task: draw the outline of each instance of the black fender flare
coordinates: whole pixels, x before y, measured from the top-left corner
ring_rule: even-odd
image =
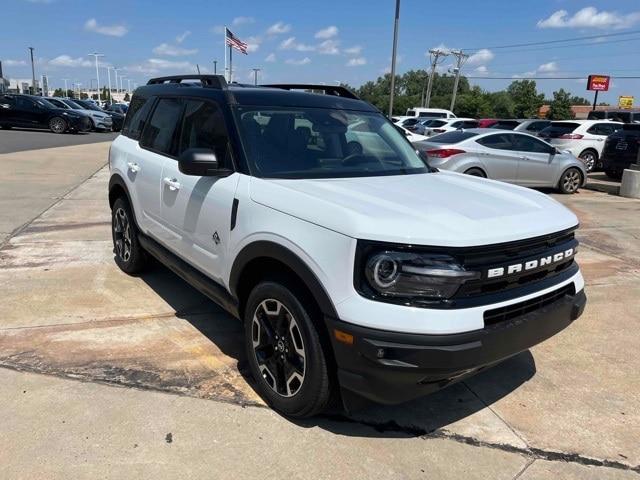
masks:
[[[315,274],[305,262],[297,255],[287,248],[277,243],[270,241],[256,241],[244,247],[237,255],[232,266],[229,281],[229,288],[234,298],[238,298],[239,282],[244,269],[252,260],[263,257],[276,260],[284,264],[300,277],[313,296],[316,302],[325,316],[337,318],[337,314],[334,305],[325,289]]]
[[[139,231],[140,231],[135,210],[134,205],[131,199],[130,193],[125,181],[119,173],[113,173],[110,178],[108,187],[109,197],[109,206],[112,207],[111,193],[115,187],[120,187],[124,192],[127,198],[128,203],[131,210],[133,214],[134,220]]]

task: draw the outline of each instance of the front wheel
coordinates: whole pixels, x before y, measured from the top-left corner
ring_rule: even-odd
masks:
[[[570,168],[562,174],[559,183],[559,188],[562,193],[567,194],[572,194],[578,191],[579,188],[582,183],[582,175],[580,171],[576,168]]]
[[[58,117],[54,117],[50,119],[49,124],[50,131],[57,134],[61,134],[65,132],[67,129],[67,125],[66,121],[62,118]]]
[[[317,331],[311,317],[312,313],[306,309],[288,286],[274,281],[263,281],[253,289],[246,303],[244,318],[246,352],[249,366],[259,394],[274,409],[286,415],[297,418],[303,418],[315,415],[325,409],[331,396],[331,381],[329,376],[327,360]]]

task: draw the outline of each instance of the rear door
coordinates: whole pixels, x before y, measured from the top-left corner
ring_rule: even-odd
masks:
[[[160,98],[154,102],[148,99],[148,106],[154,104],[152,113],[148,119],[143,118],[144,110],[148,111],[146,104],[132,117],[132,121],[139,129],[141,122],[143,127],[138,144],[127,153],[127,177],[134,189],[138,207],[137,218],[143,230],[167,246],[173,242],[171,231],[164,226],[161,217],[160,199],[162,186],[162,171],[165,161],[170,158],[175,160],[176,150],[176,135],[182,114],[183,104],[182,100],[175,98]]]
[[[15,97],[8,95],[0,95],[0,124],[6,124],[10,126],[15,124],[15,110],[16,106]]]
[[[512,136],[515,150],[519,156],[517,178],[517,183],[526,186],[547,186],[552,184],[555,178],[552,152],[556,149],[539,140],[528,135],[514,133]]]
[[[177,158],[167,158],[164,164],[162,175],[161,202],[161,211],[164,227],[170,231],[171,243],[170,247],[187,261],[220,283],[224,283],[223,274],[230,232],[234,196],[240,175],[236,173],[222,177],[204,177],[185,175],[180,173]],[[215,153],[221,168],[233,168],[232,154],[225,122],[222,111],[217,103],[208,99],[187,99],[178,143],[178,155],[190,148],[202,148],[211,150]]]
[[[478,149],[478,155],[485,167],[488,178],[514,183],[517,181],[517,175],[519,156],[517,152],[512,149],[514,148],[510,133],[495,133],[497,134],[488,135],[476,140],[476,143],[482,147]]]

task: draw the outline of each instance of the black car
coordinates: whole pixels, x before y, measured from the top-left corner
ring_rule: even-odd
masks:
[[[605,142],[601,159],[606,176],[616,179],[620,179],[625,168],[629,168],[630,163],[640,162],[638,157],[640,141],[640,124],[624,124],[622,129],[608,136]]]
[[[125,104],[120,104],[116,103],[114,104],[110,104],[105,107],[104,110],[111,112],[115,112],[120,113],[124,115],[126,115],[128,108],[129,107]]]
[[[55,133],[86,131],[90,129],[90,121],[87,117],[76,112],[59,108],[41,97],[29,95],[15,94],[1,94],[0,99],[0,127],[7,129],[14,127],[33,128],[41,128],[48,129]]]
[[[87,109],[97,111],[108,114],[112,119],[112,130],[117,132],[121,131],[124,121],[125,115],[117,111],[106,110],[99,107],[94,103],[88,100],[74,100],[74,102],[79,104],[83,107]]]

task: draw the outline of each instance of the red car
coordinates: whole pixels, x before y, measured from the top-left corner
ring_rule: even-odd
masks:
[[[487,118],[483,118],[485,119],[479,119],[478,124],[478,128],[489,128],[493,125],[497,123],[499,119]]]

